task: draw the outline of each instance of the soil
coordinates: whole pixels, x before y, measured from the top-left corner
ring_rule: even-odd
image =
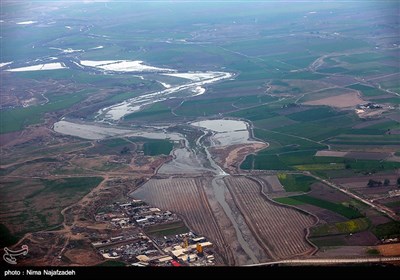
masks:
[[[329,210],[325,209],[312,205],[299,205],[298,207],[307,211],[315,215],[319,218],[321,223],[334,223],[343,222],[349,220],[344,217]]]
[[[341,108],[353,107],[359,104],[361,104],[365,102],[366,101],[362,100],[356,92],[352,93],[349,93],[325,98],[317,100],[309,101],[303,103],[303,104],[308,105],[327,105],[332,107]]]
[[[264,143],[258,142],[260,143],[247,144],[235,145],[224,147],[218,148],[214,147],[210,149],[211,154],[215,155],[215,161],[221,166],[223,166],[223,169],[229,173],[233,174],[237,174],[239,171],[241,162],[245,159],[248,154],[255,153],[269,146]]]
[[[377,246],[377,248],[382,255],[387,257],[394,256],[400,256],[400,243],[396,243],[394,244],[386,244]]]
[[[318,182],[311,185],[311,191],[307,194],[309,195],[316,198],[325,200],[330,201],[336,203],[341,203],[349,200],[349,197],[346,195],[327,186],[321,183]]]

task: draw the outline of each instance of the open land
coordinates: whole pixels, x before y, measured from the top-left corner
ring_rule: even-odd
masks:
[[[18,265],[78,266],[83,265],[161,266],[216,265],[250,265],[280,262],[330,260],[367,261],[374,256],[399,257],[400,102],[398,26],[396,2],[297,3],[290,6],[274,3],[170,3],[161,1],[157,10],[149,3],[112,2],[108,3],[39,3],[32,5],[20,2],[2,4],[1,23],[3,43],[0,65],[0,228],[2,245],[17,249],[28,244],[29,254],[18,259]],[[215,10],[227,11],[216,16]]]

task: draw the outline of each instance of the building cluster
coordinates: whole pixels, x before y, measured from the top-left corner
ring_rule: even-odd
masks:
[[[166,234],[169,225],[173,225],[182,221],[176,214],[169,211],[164,211],[148,205],[142,201],[138,200],[133,200],[129,202],[119,203],[115,203],[106,207],[107,211],[102,212],[95,215],[95,221],[108,223],[113,230],[112,237],[94,242],[91,245],[106,259],[124,261],[127,265],[138,266],[209,266],[214,265],[214,255],[213,244],[204,237],[198,236],[192,232],[177,234]]]
[[[129,228],[138,226],[142,228],[175,222],[181,221],[181,219],[175,214],[168,211],[162,211],[158,208],[152,207],[139,200],[133,200],[132,202],[124,203],[115,203],[109,206],[110,211],[98,213],[95,217],[95,220],[99,222],[110,222],[112,228]]]
[[[374,103],[372,103],[368,102],[370,103],[362,104],[357,105],[357,109],[378,109],[382,108],[382,106],[378,104]]]

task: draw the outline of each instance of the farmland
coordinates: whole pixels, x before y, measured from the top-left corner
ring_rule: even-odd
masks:
[[[30,4],[23,1],[3,1],[1,10],[0,113],[1,239],[7,246],[17,243],[30,245],[30,256],[25,259],[29,265],[66,265],[123,264],[106,260],[89,244],[99,237],[109,238],[131,231],[125,228],[110,229],[106,221],[94,219],[104,206],[138,198],[153,206],[178,214],[182,221],[133,230],[157,238],[193,231],[211,241],[217,265],[244,265],[300,257],[364,257],[369,249],[398,237],[399,201],[397,180],[400,173],[400,90],[398,26],[398,3],[394,1],[335,1],[293,3],[229,1],[160,1],[156,3],[115,1],[51,2]],[[223,133],[196,127],[193,123],[215,121]],[[69,129],[60,130],[60,124],[69,123]],[[246,129],[236,130],[240,120]]]
[[[317,181],[313,178],[302,175],[294,175],[282,173],[281,173],[277,175],[280,182],[283,186],[286,192],[294,192],[298,191],[307,192],[310,190],[310,185]]]
[[[1,211],[2,219],[12,231],[14,235],[19,237],[28,232],[47,229],[60,225],[62,221],[61,210],[67,206],[76,202],[83,196],[100,183],[104,179],[97,177],[82,177],[80,178],[62,178],[54,180],[40,180],[36,179],[28,180],[21,179],[17,181],[7,179],[2,181],[1,194],[4,199],[1,203]],[[13,188],[13,192],[8,191]],[[12,194],[12,199],[9,198]]]
[[[311,217],[292,209],[276,205],[272,202],[263,197],[260,187],[257,183],[249,179],[242,177],[227,177],[225,180],[232,195],[240,210],[247,219],[247,223],[258,226],[253,228],[260,242],[278,259],[285,258],[296,255],[301,255],[313,252],[313,248],[305,239],[305,229],[309,227],[314,223],[314,219]],[[288,227],[292,228],[290,232],[286,230]]]
[[[182,179],[178,180],[163,179],[159,180],[152,180],[147,183],[132,195],[137,198],[147,201],[155,206],[171,210],[178,213],[184,217],[191,228],[197,232],[201,233],[208,237],[215,243],[222,258],[226,258],[225,262],[230,263],[234,261],[232,253],[229,249],[218,225],[211,211],[207,201],[204,196],[204,191],[201,186],[202,182],[195,179]]]
[[[285,203],[291,205],[295,205],[308,204],[318,206],[318,207],[330,210],[350,219],[352,219],[360,217],[360,215],[358,211],[342,205],[325,200],[320,199],[316,198],[306,195],[303,195],[299,196],[293,196],[289,198],[289,202],[288,200],[284,198],[280,199],[276,199],[276,201],[283,203]]]

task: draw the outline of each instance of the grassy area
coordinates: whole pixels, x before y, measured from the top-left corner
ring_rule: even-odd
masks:
[[[338,236],[331,236],[333,237],[314,238],[310,238],[310,239],[316,246],[321,247],[342,246],[347,245],[344,239]]]
[[[287,165],[281,161],[279,160],[278,156],[274,155],[268,155],[260,154],[260,155],[253,156],[255,155],[250,155],[246,157],[245,162],[244,160],[240,167],[241,168],[245,170],[253,169],[264,170],[290,170],[291,168]]]
[[[3,247],[15,244],[17,241],[18,243],[18,238],[12,234],[9,230],[4,224],[0,224],[0,247],[4,248]]]
[[[2,223],[12,230],[15,235],[19,237],[28,232],[33,232],[52,228],[58,225],[62,222],[61,210],[66,207],[78,201],[92,189],[98,185],[104,178],[98,177],[81,177],[71,178],[67,177],[53,180],[45,179],[29,179],[16,181],[11,180],[0,187],[0,194],[3,198],[0,202],[0,207],[2,210]]]
[[[260,152],[262,153],[267,154],[273,154],[283,152],[293,151],[306,149],[323,149],[327,146],[297,137],[283,134],[272,131],[258,129],[254,129],[255,138],[256,137],[264,141],[269,142],[273,141],[279,144],[279,149],[267,149]]]
[[[369,222],[367,218],[359,218],[357,219],[349,220],[349,221],[332,224],[325,224],[311,228],[311,236],[314,237],[331,235],[338,234],[344,234],[353,233],[361,231],[368,229],[369,225]]]
[[[157,225],[148,227],[145,228],[145,231],[147,234],[159,236],[160,237],[179,234],[186,233],[190,231],[185,225],[183,222],[175,222],[173,223],[165,224],[161,225]]]
[[[287,115],[287,117],[293,120],[302,122],[307,121],[319,120],[336,116],[342,114],[338,112],[329,107],[324,106],[320,106],[322,107],[314,108],[304,111],[295,113]]]
[[[323,171],[330,170],[341,170],[345,168],[345,165],[341,163],[337,163],[333,162],[334,163],[316,164],[308,164],[298,165],[292,166],[296,169],[302,171],[314,171],[325,170]]]
[[[138,112],[133,113],[125,116],[124,119],[128,121],[130,120],[142,118],[148,119],[150,118],[154,118],[154,117],[158,119],[162,118],[164,116],[172,116],[171,111],[171,109],[165,105],[161,103],[155,103],[149,107]]]
[[[389,238],[393,238],[400,237],[400,222],[394,221],[392,222],[390,222],[383,224],[375,226],[372,230],[375,235],[380,239]]]
[[[347,135],[349,134],[342,134],[344,135],[340,135],[328,140],[327,143],[339,145],[364,145],[368,146],[373,145],[394,145],[398,146],[400,142],[400,136],[398,135],[387,135],[389,134],[381,135],[363,135],[353,134]]]
[[[253,121],[261,120],[270,118],[276,116],[276,113],[271,112],[271,110],[269,110],[267,105],[263,105],[251,108],[242,110],[232,113],[228,114],[233,117],[244,118]]]
[[[300,205],[305,204],[305,203],[301,201],[291,197],[282,197],[280,198],[276,198],[274,199],[275,201],[283,204],[292,205]]]
[[[145,155],[153,156],[165,154],[163,155],[169,155],[173,148],[173,143],[167,140],[149,140],[143,144],[143,150]]]
[[[349,86],[349,88],[361,91],[362,95],[366,96],[367,97],[372,97],[387,94],[383,91],[372,87],[361,84],[356,84],[354,85]]]
[[[126,145],[130,145],[131,143],[124,139],[120,138],[113,138],[115,139],[110,139],[102,140],[101,143],[102,144],[108,147],[112,148],[121,146]]]
[[[283,203],[290,202],[287,204],[294,205],[307,204],[314,205],[321,208],[326,209],[339,214],[347,218],[352,219],[362,217],[361,213],[357,210],[353,208],[347,207],[341,204],[335,203],[325,200],[320,199],[307,195],[300,195],[298,196],[293,196],[289,198],[280,198],[274,199],[278,202]]]
[[[50,102],[43,105],[31,106],[24,108],[16,108],[10,109],[0,110],[0,133],[4,133],[16,131],[21,130],[25,127],[32,124],[40,123],[45,113],[53,112],[61,110],[66,109],[78,103],[86,98],[88,93],[92,92],[94,90],[91,89],[87,90],[83,90],[75,93],[71,93],[67,95],[59,96],[51,98]]]
[[[308,176],[295,174],[295,175],[283,173],[279,173],[278,176],[279,181],[287,192],[297,192],[299,191],[306,192],[310,191],[310,187],[313,183],[318,182],[313,178]]]
[[[374,255],[375,256],[380,255],[380,254],[379,250],[375,249],[368,249],[367,252],[368,255]]]
[[[28,196],[27,198],[31,198],[40,194],[51,193],[56,193],[59,195],[72,197],[78,193],[86,193],[90,190],[98,185],[104,179],[101,177],[81,177],[77,178],[65,178],[53,180],[43,179],[41,180],[45,188]]]
[[[205,116],[212,115],[235,109],[232,104],[241,98],[237,97],[228,97],[226,98],[218,98],[195,100],[197,99],[186,101],[178,107],[175,111],[176,114],[184,116]]]

